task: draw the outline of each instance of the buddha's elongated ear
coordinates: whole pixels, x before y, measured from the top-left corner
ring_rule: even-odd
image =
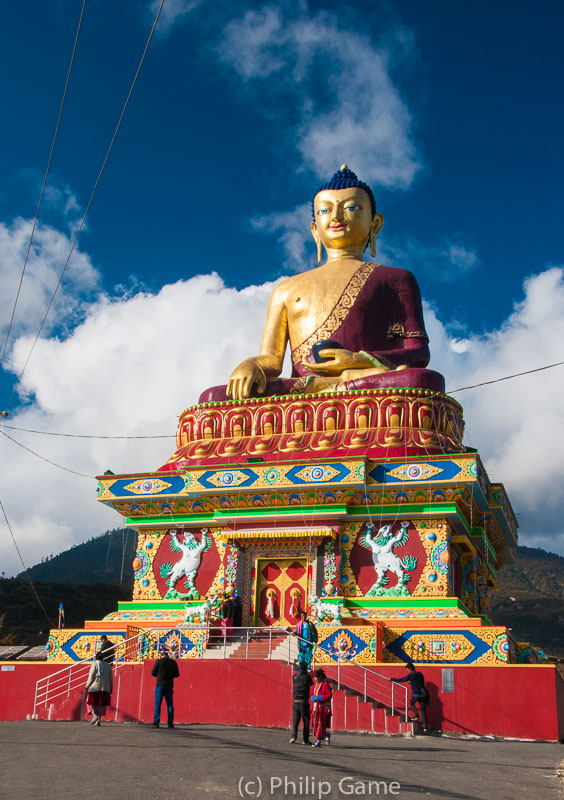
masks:
[[[311,224],[311,232],[317,246],[317,263],[320,264],[322,260],[322,245],[321,240],[318,233],[314,220]]]
[[[373,259],[376,255],[376,239],[382,229],[384,223],[384,219],[381,213],[377,212],[374,216],[371,226],[369,239],[370,243],[370,254]]]

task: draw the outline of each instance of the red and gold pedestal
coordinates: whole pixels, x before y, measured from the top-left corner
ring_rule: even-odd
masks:
[[[52,631],[49,657],[60,662],[82,658],[102,631],[124,639],[134,630],[162,627],[162,640],[183,658],[200,657],[208,644],[204,628],[182,626],[187,609],[227,590],[241,600],[242,626],[294,626],[302,609],[315,616],[326,661],[338,657],[366,664],[413,661],[420,664],[501,665],[535,658],[534,651],[521,649],[504,628],[489,624],[489,594],[496,589],[496,575],[516,549],[517,523],[502,485],[490,482],[477,453],[464,447],[462,407],[448,396],[427,390],[391,389],[208,403],[189,408],[180,416],[176,452],[157,472],[99,477],[98,500],[113,507],[138,534],[133,597],[101,621],[87,622],[81,631]],[[192,549],[202,551],[196,571],[183,570],[181,561]]]

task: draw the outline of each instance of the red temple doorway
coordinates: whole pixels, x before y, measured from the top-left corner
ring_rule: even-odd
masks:
[[[297,623],[300,611],[306,607],[307,599],[307,558],[294,558],[257,559],[256,582],[256,606],[255,624],[267,626],[293,626]]]

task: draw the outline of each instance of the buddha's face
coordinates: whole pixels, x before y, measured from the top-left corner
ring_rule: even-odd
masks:
[[[361,188],[354,187],[334,190],[330,189],[319,192],[314,199],[314,213],[315,221],[312,225],[312,232],[314,236],[318,235],[324,247],[328,250],[364,249],[375,221],[381,219],[381,215],[377,214],[373,218],[369,195]],[[378,232],[382,224],[378,224]]]

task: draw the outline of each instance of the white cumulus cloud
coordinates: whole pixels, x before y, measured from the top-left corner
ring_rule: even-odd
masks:
[[[35,232],[17,306],[11,335],[16,335],[38,329],[69,253],[72,239],[66,234],[48,225],[38,225]],[[65,280],[57,294],[46,324],[48,331],[54,327],[64,329],[75,324],[77,319],[84,311],[84,303],[92,299],[93,293],[98,289],[100,277],[89,256],[76,248],[71,258],[65,276]],[[0,332],[2,336],[2,348],[16,298],[32,228],[32,222],[18,218],[9,224],[0,222],[0,281],[2,285],[3,302],[0,306]]]
[[[422,242],[411,236],[385,238],[382,246],[379,247],[379,258],[382,262],[396,266],[408,264],[410,269],[417,274],[432,270],[434,277],[440,277],[444,281],[454,281],[478,267],[480,263],[480,259],[475,249],[463,241],[461,235],[448,236],[444,235],[436,242],[431,244]]]
[[[4,427],[5,432],[49,460],[92,477],[110,468],[114,473],[149,472],[159,467],[175,449],[174,436],[178,416],[208,386],[224,383],[236,363],[258,350],[272,284],[248,287],[240,291],[228,287],[213,273],[163,287],[157,294],[143,293],[122,299],[101,298],[91,304],[87,317],[66,339],[42,338],[24,376],[24,390],[31,401],[6,423],[15,427],[68,433],[131,436],[169,434],[171,439],[141,440],[75,439],[36,435]],[[564,462],[561,455],[560,434],[564,421],[561,399],[564,386],[564,368],[554,369],[454,395],[464,406],[467,425],[466,443],[479,449],[492,480],[504,483],[521,522],[522,543],[564,552],[561,512],[564,490]],[[444,373],[451,390],[562,360],[560,344],[564,335],[564,268],[552,267],[527,279],[523,297],[503,325],[481,336],[467,335],[464,340],[452,338],[452,320],[440,320],[430,305],[425,309],[433,356],[432,367]],[[9,467],[0,473],[0,495],[27,564],[119,524],[121,517],[95,501],[95,480],[57,470],[0,435],[0,457]],[[0,537],[0,562],[8,574],[21,569],[9,536]],[[19,338],[14,351],[14,369],[19,368],[30,339]]]
[[[157,30],[161,33],[168,33],[174,25],[181,22],[197,7],[204,1],[202,0],[165,0],[165,2],[159,20]],[[151,16],[154,20],[161,4],[161,0],[153,0],[149,8]]]
[[[272,284],[248,287],[240,291],[226,287],[218,275],[211,273],[163,287],[158,294],[141,293],[122,300],[103,297],[91,305],[86,320],[64,339],[41,338],[24,374],[21,390],[31,402],[6,423],[19,428],[79,434],[129,436],[170,434],[170,440],[105,440],[39,436],[4,427],[5,433],[55,463],[92,477],[103,472],[150,471],[159,467],[175,449],[174,437],[178,415],[197,400],[202,389],[226,381],[232,369],[245,357],[257,352]],[[26,563],[35,563],[43,556],[119,524],[120,517],[95,502],[95,481],[59,470],[0,436],[0,458],[11,467],[0,474],[0,493]],[[5,570],[19,571],[16,553],[8,536],[0,538],[0,562]],[[16,342],[11,366],[18,373],[29,351],[30,337],[20,337]]]
[[[467,424],[465,443],[478,448],[493,481],[504,482],[520,522],[522,543],[564,553],[564,526],[562,518],[562,505],[564,501],[564,461],[562,457],[561,432],[564,422],[564,412],[561,399],[564,391],[564,366],[555,368],[457,393],[453,396],[462,403]],[[564,336],[564,268],[554,266],[528,278],[524,285],[524,298],[515,305],[513,312],[499,328],[479,336],[466,336],[464,340],[453,339],[431,309],[427,308],[426,323],[431,340],[432,366],[445,374],[447,381],[447,392],[563,361],[561,343]]]
[[[408,188],[420,166],[412,136],[410,114],[391,78],[390,49],[409,48],[407,37],[388,38],[386,46],[376,44],[356,29],[348,29],[341,19],[330,13],[308,11],[305,5],[280,7],[267,4],[250,10],[242,17],[228,22],[219,52],[222,59],[231,65],[246,84],[255,86],[260,98],[260,107],[283,120],[288,132],[288,145],[296,147],[302,158],[304,166],[328,179],[344,160],[366,181],[389,188]]]

